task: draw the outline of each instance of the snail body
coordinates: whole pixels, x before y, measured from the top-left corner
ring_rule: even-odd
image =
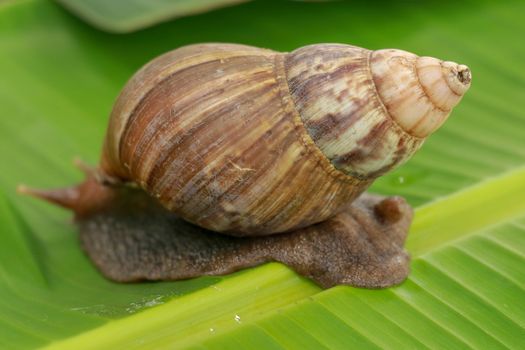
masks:
[[[235,44],[197,44],[183,47],[164,54],[144,66],[126,84],[113,107],[98,169],[85,169],[88,179],[77,187],[54,191],[21,190],[72,209],[80,226],[81,240],[87,253],[106,276],[117,281],[132,281],[144,279],[178,279],[210,274],[220,274],[267,261],[281,261],[326,287],[341,283],[369,287],[382,287],[401,282],[408,273],[408,256],[402,247],[412,216],[411,208],[400,198],[371,197],[363,193],[375,179],[405,162],[419,149],[427,137],[439,128],[470,86],[471,74],[466,66],[392,49],[372,51],[350,45],[324,44],[306,46],[288,53]]]
[[[163,55],[143,67],[127,84],[118,99],[112,112],[101,163],[101,170],[111,177],[136,183],[165,207],[188,221],[210,230],[239,235],[259,235],[289,231],[323,221],[335,215],[358,196],[378,177],[408,159],[421,145],[426,137],[442,123],[459,97],[450,87],[441,61],[424,58],[399,50],[372,51],[348,45],[324,44],[307,46],[286,54],[248,46],[228,44],[199,44],[180,48]]]

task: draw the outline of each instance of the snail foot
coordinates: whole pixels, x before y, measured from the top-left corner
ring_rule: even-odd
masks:
[[[234,237],[206,230],[186,222],[163,208],[141,190],[126,187],[116,188],[106,186],[103,191],[113,191],[114,195],[106,196],[112,200],[98,211],[91,211],[89,215],[77,217],[76,221],[80,228],[80,240],[84,250],[102,273],[110,279],[121,282],[132,282],[144,280],[177,280],[209,275],[222,275],[270,261],[282,262],[301,274],[312,279],[324,288],[342,284],[371,288],[381,288],[400,283],[409,274],[409,256],[402,248],[412,217],[412,210],[402,197],[387,197],[365,194],[358,198],[347,210],[324,222],[287,233],[256,237]]]

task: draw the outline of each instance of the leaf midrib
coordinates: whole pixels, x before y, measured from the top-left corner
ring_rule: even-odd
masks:
[[[417,208],[415,212],[415,217],[407,243],[407,247],[415,259],[453,242],[500,223],[522,215],[525,211],[525,199],[525,166],[484,181],[461,191],[439,199]],[[91,339],[115,341],[116,334],[123,334],[117,330],[125,330],[131,325],[141,324],[140,333],[147,334],[150,329],[159,329],[159,322],[165,326],[174,326],[179,308],[192,304],[191,300],[198,301],[200,311],[194,311],[205,314],[206,324],[221,324],[223,328],[221,334],[234,329],[237,324],[225,322],[231,315],[225,313],[223,308],[215,309],[214,316],[208,313],[217,302],[217,293],[210,293],[211,288],[231,295],[241,285],[246,284],[254,286],[270,276],[292,274],[284,265],[272,264],[250,270],[227,279],[215,285],[171,301],[165,304],[122,319],[111,321],[104,325],[73,337],[49,345],[50,349],[70,348],[74,345],[89,344]],[[289,295],[289,305],[321,291],[310,282],[305,280],[298,280],[294,287],[304,291]],[[268,305],[257,304],[258,312],[249,316],[250,323],[277,309],[274,304]],[[492,200],[500,203],[499,207],[485,215],[485,209]],[[133,333],[118,339],[120,344],[135,338],[138,334]],[[247,307],[255,310],[254,305],[236,305],[232,303],[235,307],[231,311],[241,310]],[[198,331],[199,326],[188,325]],[[110,344],[98,343],[99,347]],[[503,196],[507,200],[500,200]]]
[[[481,230],[490,228],[500,223],[521,216],[525,213],[525,166],[506,172],[499,176],[491,178],[452,194],[435,200],[417,208],[415,212],[415,216],[406,245],[408,251],[415,257],[423,255]],[[498,205],[489,205],[492,203],[498,203]]]

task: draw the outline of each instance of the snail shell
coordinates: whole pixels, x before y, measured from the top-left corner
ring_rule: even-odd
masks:
[[[179,48],[154,59],[134,75],[119,96],[112,112],[100,166],[105,176],[136,183],[165,207],[188,221],[208,229],[240,235],[260,235],[288,231],[323,221],[340,212],[369,186],[378,177],[407,160],[444,121],[470,85],[470,72],[466,66],[396,50],[372,51],[349,45],[325,44],[306,46],[289,53],[232,44],[200,44]]]

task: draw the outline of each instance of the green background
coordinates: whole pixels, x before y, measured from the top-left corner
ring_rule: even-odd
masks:
[[[240,348],[416,348],[525,348],[525,138],[525,3],[516,1],[426,2],[307,2],[256,1],[172,21],[130,34],[111,34],[91,27],[54,3],[41,0],[0,1],[0,349],[33,348],[48,345],[53,348]],[[412,273],[403,285],[378,292],[342,286],[323,291],[280,264],[270,264],[224,277],[210,277],[167,283],[116,284],[103,279],[80,250],[70,213],[16,194],[15,187],[20,183],[43,188],[64,186],[80,181],[82,176],[70,163],[75,155],[93,164],[97,162],[108,117],[114,99],[131,74],[154,56],[185,44],[216,41],[234,42],[287,51],[313,42],[343,42],[374,49],[393,47],[466,64],[473,70],[473,86],[444,127],[427,141],[422,150],[402,168],[380,179],[371,189],[378,193],[404,195],[417,210],[407,245],[413,256]]]

